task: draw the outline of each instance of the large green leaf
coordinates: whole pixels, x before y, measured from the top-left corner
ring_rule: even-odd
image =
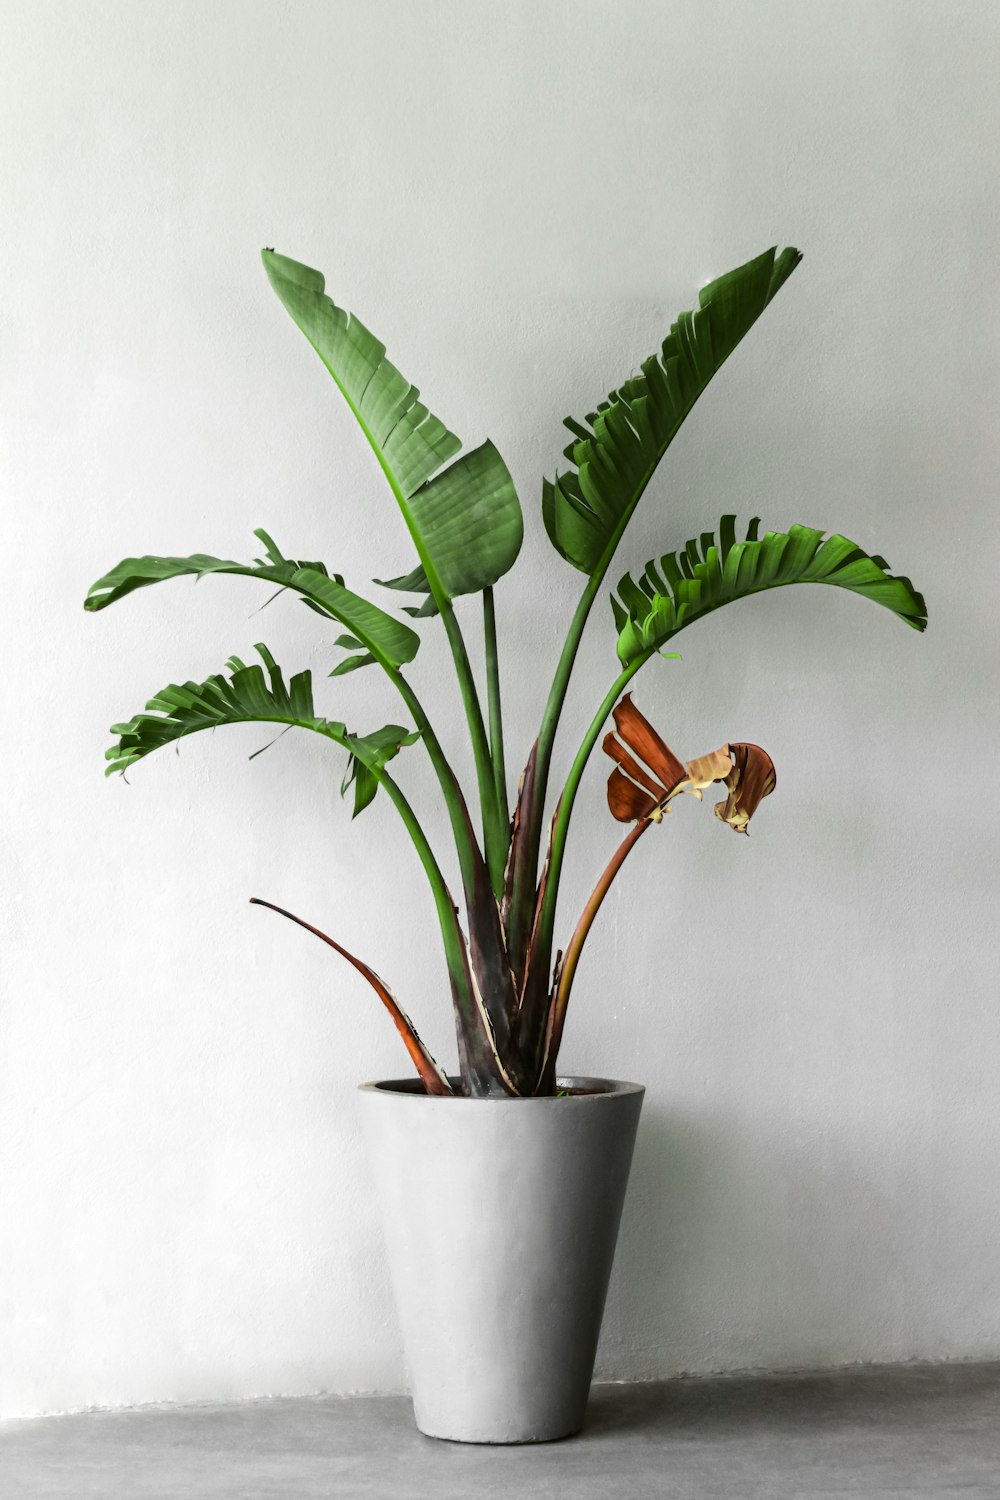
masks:
[[[680,313],[658,353],[641,364],[642,375],[629,379],[586,417],[587,426],[569,416],[564,422],[576,439],[564,451],[577,470],[543,482],[543,516],[548,535],[563,557],[584,573],[603,572],[653,472],[698,397],[795,268],[802,256],[790,247],[777,255],[774,248],[701,289],[698,311]]]
[[[439,473],[440,467],[460,451],[461,441],[419,401],[419,392],[387,359],[384,345],[354,316],[336,305],[325,293],[322,273],[267,249],[261,255],[270,281],[281,302],[320,356],[354,413],[390,484],[415,545],[422,570],[414,589],[429,592],[437,604],[491,586],[512,567],[521,546],[523,525],[519,502],[507,466],[489,440]]]
[[[388,726],[363,737],[349,733],[343,723],[319,717],[314,710],[310,671],[295,674],[286,686],[281,672],[266,646],[256,645],[268,674],[257,664],[248,666],[235,656],[226,663],[230,676],[217,674],[200,683],[169,684],[148,702],[145,711],[127,722],[113,725],[111,732],[120,738],[106,753],[108,775],[125,770],[154,751],[196,732],[226,725],[254,722],[301,727],[320,733],[349,752],[350,761],[343,789],[355,784],[355,815],[373,799],[378,785],[377,774],[401,748],[419,736],[398,726]]]
[[[619,634],[618,655],[625,667],[661,648],[682,628],[723,605],[758,592],[788,584],[815,583],[843,588],[882,604],[918,631],[926,629],[927,613],[924,600],[907,578],[890,574],[884,558],[869,555],[841,534],[824,537],[823,531],[795,524],[787,532],[770,532],[758,539],[758,519],[751,521],[745,540],[736,541],[734,516],[724,516],[720,524],[718,541],[711,531],[687,542],[685,549],[648,563],[637,581],[627,574],[620,582],[612,605]]]
[[[322,562],[296,562],[284,558],[267,533],[260,529],[255,533],[265,544],[268,560],[245,564],[201,554],[181,558],[150,556],[126,559],[92,585],[83,606],[90,611],[98,611],[138,589],[184,575],[232,574],[262,579],[281,589],[289,589],[299,594],[318,612],[345,625],[369,659],[379,659],[396,668],[412,660],[419,648],[420,638],[411,628],[345,587],[339,574],[331,576]]]

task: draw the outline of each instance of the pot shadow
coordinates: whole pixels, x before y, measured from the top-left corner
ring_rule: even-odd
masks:
[[[589,1432],[693,1420],[702,1405],[706,1422],[743,1421],[761,1407],[765,1384],[780,1404],[782,1379],[806,1399],[805,1375],[709,1381],[703,1377],[724,1371],[812,1370],[864,1361],[908,1359],[914,1351],[905,1341],[909,1328],[921,1326],[915,1306],[926,1307],[919,1257],[906,1256],[907,1224],[913,1219],[871,1176],[880,1143],[858,1133],[840,1140],[814,1133],[799,1146],[773,1122],[673,1110],[647,1102],[640,1126],[602,1334],[587,1427]],[[898,1139],[884,1143],[893,1160],[891,1182],[906,1181]],[[599,1387],[602,1380],[635,1382],[625,1395],[621,1386]],[[817,1399],[831,1388],[829,1376],[818,1376]]]
[[[1000,1389],[1000,1363],[973,1363],[858,1365],[807,1372],[752,1373],[688,1377],[594,1388],[581,1437],[601,1439],[634,1434],[745,1441],[749,1436],[819,1438],[852,1432],[862,1438],[866,1432],[891,1427],[911,1431],[917,1441],[930,1425],[938,1427],[950,1420],[961,1427],[970,1425],[970,1403],[983,1407],[985,1420],[992,1426]]]

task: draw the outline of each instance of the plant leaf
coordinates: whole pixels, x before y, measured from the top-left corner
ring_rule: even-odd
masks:
[[[680,313],[659,351],[641,364],[642,375],[630,378],[582,422],[567,417],[565,424],[575,438],[564,452],[576,469],[543,483],[543,518],[551,542],[566,560],[585,573],[603,573],[651,476],[698,397],[798,264],[802,255],[791,247],[778,254],[773,248],[701,289],[698,311]]]
[[[361,667],[374,664],[375,658],[369,653],[351,655],[342,660],[328,675],[333,678],[345,675]]]
[[[374,798],[378,789],[377,773],[406,746],[415,742],[421,737],[417,731],[410,731],[400,726],[388,725],[365,736],[346,735],[345,740],[350,753],[349,763],[341,787],[342,796],[354,785],[355,797],[352,819],[367,807]]]
[[[722,781],[730,792],[726,802],[716,805],[716,815],[740,833],[747,833],[749,821],[762,799],[773,791],[777,781],[774,766],[767,752],[753,744],[734,742],[684,764],[677,758],[626,693],[613,711],[618,735],[610,732],[603,741],[603,750],[617,763],[608,780],[607,796],[610,811],[617,822],[659,821],[675,795],[686,791],[700,799],[705,788]],[[614,875],[618,867],[613,861],[609,869]]]
[[[390,1014],[428,1094],[435,1095],[453,1095],[454,1091],[447,1077],[424,1045],[408,1015],[403,1011],[389,988],[373,969],[319,929],[277,905],[260,898],[250,898],[251,904],[258,904],[284,916],[318,937],[351,964],[370,984]]]
[[[738,742],[729,744],[728,749],[732,756],[732,768],[724,778],[729,794],[726,802],[715,806],[715,815],[739,833],[749,834],[748,824],[760,801],[774,790],[776,783],[775,769],[770,757],[760,746]]]
[[[379,586],[403,592],[414,593],[426,593],[426,598],[421,606],[403,606],[404,612],[414,618],[427,618],[439,614],[438,607],[432,595],[429,591],[430,587],[423,567],[419,565],[409,573],[392,579],[372,579]]]
[[[196,732],[231,724],[257,722],[297,726],[320,733],[349,752],[352,765],[361,766],[377,788],[376,772],[404,745],[419,737],[392,725],[364,737],[350,734],[343,723],[319,717],[314,711],[310,671],[294,675],[286,687],[282,674],[266,646],[256,645],[268,674],[258,665],[247,666],[235,656],[226,664],[231,675],[217,674],[200,683],[170,684],[149,701],[145,712],[111,728],[119,741],[106,751],[107,774],[125,770],[154,751]],[[365,804],[372,799],[365,781]]]
[[[633,703],[631,694],[626,692],[613,711],[615,725],[622,742],[649,767],[655,778],[647,777],[616,741],[613,733],[605,738],[604,750],[649,790],[653,790],[657,797],[669,796],[686,778],[687,772],[685,767],[669,748],[655,729]]]
[[[149,556],[125,559],[91,586],[83,606],[89,611],[98,611],[141,588],[189,574],[198,578],[217,573],[259,578],[281,589],[289,589],[301,595],[314,609],[346,626],[352,637],[371,654],[397,668],[415,658],[421,639],[411,628],[345,587],[339,575],[330,575],[323,563],[300,563],[283,558],[265,531],[259,529],[255,534],[266,543],[268,560],[245,564],[201,554],[184,557]]]
[[[322,273],[266,249],[261,256],[273,290],[323,361],[357,419],[388,480],[415,545],[427,590],[439,607],[449,599],[489,587],[511,568],[522,544],[523,520],[513,481],[500,454],[489,440],[438,473],[461,448],[460,440],[419,401],[419,393],[386,358],[385,348],[355,316],[336,306],[326,294]]]
[[[720,525],[720,542],[710,532],[689,541],[681,553],[670,553],[649,563],[638,580],[626,575],[619,584],[613,605],[619,626],[618,656],[625,667],[661,648],[684,627],[725,604],[771,588],[798,583],[817,583],[843,588],[885,606],[912,627],[922,632],[927,624],[926,604],[907,578],[889,574],[884,559],[871,556],[839,533],[823,539],[823,531],[798,525],[758,538],[758,521],[752,521],[745,541],[735,541],[734,517],[727,516]]]

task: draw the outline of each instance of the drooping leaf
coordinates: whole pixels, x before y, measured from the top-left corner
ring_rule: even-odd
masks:
[[[604,738],[603,749],[618,763],[609,783],[609,804],[612,799],[612,785],[620,797],[628,784],[623,770],[644,788],[650,801],[649,811],[675,791],[686,780],[687,772],[685,767],[669,748],[655,729],[633,703],[631,693],[626,693],[612,712],[619,739],[612,732]],[[647,774],[629,753],[630,750],[647,766],[652,775]],[[620,816],[611,806],[615,816]]]
[[[775,772],[769,756],[759,746],[735,742],[683,765],[626,695],[614,710],[619,739],[613,732],[604,739],[604,750],[616,763],[608,782],[608,805],[616,820],[635,823],[610,859],[586,904],[563,956],[558,957],[547,1011],[538,1092],[547,1094],[554,1088],[556,1060],[562,1038],[569,999],[582,950],[604,900],[632,850],[648,830],[661,820],[675,797],[688,791],[700,799],[704,789],[716,782],[724,782],[729,796],[716,806],[715,815],[743,834],[760,801],[775,788]]]
[[[716,815],[740,833],[747,833],[749,821],[762,799],[775,790],[776,774],[770,756],[758,746],[743,742],[733,742],[684,764],[677,758],[626,693],[614,710],[617,733],[608,733],[603,742],[603,750],[617,763],[609,778],[607,793],[609,808],[616,820],[623,822],[659,821],[676,794],[688,792],[700,799],[703,791],[714,783],[724,782],[729,794],[726,801],[715,806]],[[614,875],[620,866],[613,861],[609,869]]]
[[[323,563],[305,563],[284,559],[267,533],[259,529],[255,534],[266,544],[268,560],[245,564],[201,554],[184,557],[150,556],[126,559],[92,585],[83,606],[89,611],[98,611],[141,588],[189,574],[199,578],[213,574],[228,574],[261,579],[281,590],[288,589],[302,596],[316,611],[346,626],[353,637],[374,659],[382,659],[397,668],[414,659],[421,639],[410,627],[346,588],[340,575],[330,575]]]
[[[428,1094],[435,1095],[453,1095],[454,1091],[447,1077],[424,1045],[408,1015],[403,1011],[389,988],[373,969],[319,929],[277,905],[260,898],[250,898],[251,904],[258,904],[284,916],[318,937],[351,964],[370,984],[391,1016]]]
[[[144,712],[123,723],[113,725],[111,732],[120,738],[106,753],[108,775],[126,769],[154,751],[199,731],[232,724],[255,722],[302,727],[321,734],[349,752],[352,766],[361,767],[364,773],[357,795],[365,806],[375,794],[367,779],[377,788],[376,774],[401,747],[418,737],[393,725],[364,737],[350,734],[342,722],[324,719],[314,711],[310,671],[295,674],[287,684],[266,645],[256,646],[268,674],[257,664],[248,666],[235,656],[226,663],[231,676],[217,674],[200,683],[170,684],[149,701]]]
[[[379,586],[407,593],[422,593],[427,596],[421,606],[402,605],[404,612],[414,618],[426,618],[436,616],[439,612],[438,607],[432,595],[429,591],[430,587],[423,566],[418,566],[409,573],[392,579],[373,579]]]
[[[698,397],[798,264],[801,254],[791,247],[777,254],[773,248],[701,289],[698,311],[680,313],[658,353],[643,362],[640,376],[630,378],[582,422],[569,417],[565,424],[574,437],[564,454],[576,468],[543,485],[543,518],[551,542],[566,560],[585,573],[603,572],[651,476]]]
[[[726,802],[715,805],[715,815],[736,831],[748,835],[750,819],[761,801],[775,789],[776,781],[774,765],[766,751],[754,744],[735,742],[728,746],[733,762],[731,771],[723,778],[729,793]]]
[[[353,784],[355,797],[352,819],[364,810],[374,798],[378,789],[377,773],[406,746],[416,742],[420,737],[418,732],[405,730],[402,726],[388,725],[365,736],[346,735],[345,740],[350,753],[349,763],[341,787],[341,793],[345,796]]]
[[[926,604],[907,578],[890,574],[885,559],[868,555],[860,547],[837,533],[824,539],[823,531],[794,524],[787,532],[769,532],[759,539],[757,519],[751,522],[745,541],[735,540],[735,518],[727,515],[721,522],[718,541],[712,532],[690,540],[684,549],[648,563],[638,580],[626,574],[611,602],[619,632],[618,657],[626,666],[664,646],[681,629],[723,605],[771,588],[800,583],[818,583],[846,589],[887,607],[908,625],[922,632],[927,622]]]
[[[384,345],[352,314],[337,306],[326,294],[322,273],[266,249],[262,256],[267,275],[281,302],[322,359],[359,423],[390,484],[416,548],[426,589],[439,607],[446,600],[491,586],[512,566],[522,544],[523,524],[519,502],[507,466],[489,440],[442,470],[461,448],[460,440],[419,401],[419,392],[387,359]]]

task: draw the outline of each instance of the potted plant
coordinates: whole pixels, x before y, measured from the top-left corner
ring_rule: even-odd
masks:
[[[909,581],[844,537],[801,525],[760,534],[757,520],[738,533],[734,517],[621,578],[611,599],[619,668],[584,733],[564,787],[549,797],[553,747],[581,637],[629,521],[670,443],[701,393],[800,262],[798,251],[771,249],[702,289],[697,311],[681,313],[657,352],[581,421],[568,417],[567,467],[541,489],[545,531],[561,558],[585,580],[512,808],[509,802],[493,590],[518,559],[523,517],[510,473],[490,440],[459,458],[460,442],[425,405],[364,324],[328,299],[320,273],[268,249],[262,255],[271,286],[331,373],[370,445],[414,545],[414,570],[379,584],[420,599],[401,608],[413,625],[352,590],[324,562],[292,560],[260,529],[263,557],[247,564],[204,555],[128,558],[92,585],[84,607],[95,612],[139,589],[180,575],[239,574],[299,597],[324,620],[337,622],[344,654],[330,676],[374,665],[401,699],[406,721],[357,734],[315,705],[309,671],[286,678],[264,644],[256,646],[263,665],[230,658],[224,674],[163,688],[134,719],[113,726],[108,772],[124,771],[148,753],[200,730],[250,721],[309,729],[347,754],[344,784],[358,815],[382,789],[396,809],[425,872],[437,915],[457,1029],[458,1070],[448,1074],[432,1057],[387,985],[365,962],[299,916],[281,912],[325,941],[367,980],[395,1022],[416,1076],[364,1086],[362,1095],[420,1428],[429,1434],[472,1441],[525,1441],[568,1435],[582,1422],[642,1096],[639,1085],[599,1078],[560,1078],[558,1049],[581,953],[601,902],[637,840],[664,817],[676,797],[724,789],[716,814],[739,833],[776,780],[764,750],[736,741],[685,762],[678,758],[632,701],[628,686],[641,668],[704,614],[758,592],[791,584],[827,584],[870,598],[919,631],[927,624],[924,602]],[[607,784],[610,811],[631,827],[558,950],[557,903],[570,825],[583,772],[599,741],[614,764]],[[473,811],[408,674],[425,628],[446,631],[478,777]],[[460,914],[437,854],[390,764],[410,745],[429,755],[450,826],[465,915]],[[456,601],[481,599],[486,703],[480,698]]]

